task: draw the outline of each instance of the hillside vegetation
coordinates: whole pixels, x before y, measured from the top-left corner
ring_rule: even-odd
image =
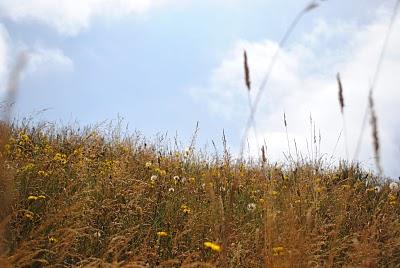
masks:
[[[150,144],[139,136],[125,137],[118,130],[105,135],[104,131],[93,129],[64,128],[56,130],[50,125],[38,125],[34,127],[23,124],[17,127],[2,126],[1,185],[2,248],[0,262],[0,267],[69,267],[73,266],[90,267],[364,267],[400,267],[400,208],[397,184],[383,181],[353,165],[342,164],[336,167],[328,167],[324,162],[307,160],[289,162],[284,165],[269,163],[268,158],[257,161],[239,161],[232,159],[227,149],[223,155],[207,155],[196,149],[193,144],[185,151],[171,148],[162,137]]]

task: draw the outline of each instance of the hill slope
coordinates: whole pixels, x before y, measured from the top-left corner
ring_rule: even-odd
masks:
[[[397,267],[400,263],[400,214],[399,196],[394,184],[377,184],[376,179],[355,167],[343,166],[326,169],[311,163],[291,164],[284,167],[263,162],[250,164],[233,162],[228,154],[219,158],[206,157],[194,150],[183,152],[173,151],[159,145],[149,145],[139,137],[123,138],[116,134],[106,138],[94,130],[87,129],[79,131],[68,128],[56,131],[44,126],[30,127],[13,127],[3,139],[1,191],[4,244],[1,263],[19,267],[63,266],[130,267],[158,266],[163,267],[312,267],[320,266]],[[7,204],[7,200],[12,203],[11,209]]]

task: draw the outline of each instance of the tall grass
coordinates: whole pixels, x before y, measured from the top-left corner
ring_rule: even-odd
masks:
[[[386,182],[377,183],[377,178],[355,166],[340,166],[330,169],[318,168],[311,162],[294,167],[271,165],[263,161],[251,165],[233,161],[227,150],[223,159],[198,154],[194,147],[191,152],[174,150],[146,141],[139,136],[129,137],[112,136],[95,129],[80,130],[69,127],[57,129],[45,124],[39,125],[20,124],[9,128],[10,135],[4,148],[4,163],[7,170],[15,170],[15,189],[17,193],[5,234],[5,260],[18,268],[51,265],[73,266],[154,267],[255,267],[330,266],[334,265],[395,267],[400,261],[400,223],[398,215],[400,208],[397,193],[389,189]],[[213,243],[215,249],[205,246],[205,242]]]
[[[223,133],[223,157],[211,156],[196,149],[197,125],[188,150],[181,150],[177,138],[173,147],[163,135],[151,143],[139,135],[123,136],[120,127],[92,128],[56,127],[52,124],[10,123],[12,102],[14,102],[20,73],[27,61],[21,57],[10,77],[9,100],[0,129],[0,267],[39,267],[46,266],[69,267],[324,267],[340,266],[361,267],[396,267],[400,262],[400,207],[398,186],[359,168],[357,164],[342,162],[335,166],[320,157],[315,124],[310,116],[310,135],[309,158],[299,158],[296,144],[296,163],[291,154],[286,113],[284,119],[289,153],[287,165],[269,164],[266,143],[261,148],[261,158],[257,161],[248,161],[242,158],[233,159]],[[250,114],[244,138],[252,123],[256,134],[254,117],[262,94],[279,54],[279,49],[274,56],[254,102],[249,98]],[[378,126],[371,90],[369,97],[376,163],[380,168]],[[281,48],[302,17],[318,5],[313,0],[298,14],[280,42]],[[251,91],[250,69],[246,52],[244,52],[245,87]],[[338,74],[339,101],[345,128],[343,87]]]

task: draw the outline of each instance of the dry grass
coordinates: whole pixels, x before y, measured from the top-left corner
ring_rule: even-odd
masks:
[[[377,189],[376,178],[356,167],[340,166],[334,169],[327,169],[304,162],[291,169],[265,163],[265,159],[258,164],[234,163],[226,150],[223,160],[203,156],[193,148],[185,152],[173,151],[158,141],[151,144],[138,137],[123,138],[118,135],[118,131],[108,135],[92,129],[79,130],[70,128],[55,130],[47,125],[8,127],[10,135],[4,146],[2,168],[9,174],[15,173],[15,188],[17,193],[5,229],[3,257],[0,261],[3,268],[8,263],[16,267],[69,266],[96,267],[291,267],[347,266],[364,267],[396,267],[400,262],[400,214],[399,196],[384,183]],[[211,246],[205,247],[203,242],[212,242]],[[2,175],[2,184],[6,181]]]

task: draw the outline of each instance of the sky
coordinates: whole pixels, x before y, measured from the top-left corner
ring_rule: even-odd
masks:
[[[272,71],[270,82],[263,92],[258,111],[255,116],[256,136],[253,128],[248,137],[246,154],[257,156],[260,144],[267,143],[267,157],[272,161],[282,161],[287,154],[314,157],[313,128],[317,135],[318,154],[333,160],[353,158],[370,87],[396,0],[337,0],[315,1],[320,5],[303,17],[284,46],[279,47],[279,41],[294,18],[310,2],[299,0],[274,1],[270,0],[96,0],[0,0],[0,97],[4,99],[11,71],[22,51],[28,55],[28,63],[21,76],[14,112],[15,118],[33,117],[37,120],[57,122],[64,125],[75,121],[82,125],[91,125],[107,120],[122,118],[132,132],[136,130],[150,138],[162,132],[177,137],[185,147],[189,144],[197,122],[199,122],[198,147],[210,145],[213,140],[220,149],[224,130],[232,154],[238,154],[245,125],[249,115],[248,98],[243,76],[243,51],[247,50],[252,86],[250,94],[253,101],[274,54],[279,49],[279,57]],[[400,17],[394,25],[374,93],[381,149],[381,162],[386,175],[397,178],[400,174],[400,119],[400,93],[399,89],[400,51]],[[356,159],[367,169],[374,169],[374,157],[369,124],[363,135],[361,150]],[[336,75],[340,71],[345,101],[344,118],[340,113]],[[287,123],[287,132],[282,119],[285,112]]]

